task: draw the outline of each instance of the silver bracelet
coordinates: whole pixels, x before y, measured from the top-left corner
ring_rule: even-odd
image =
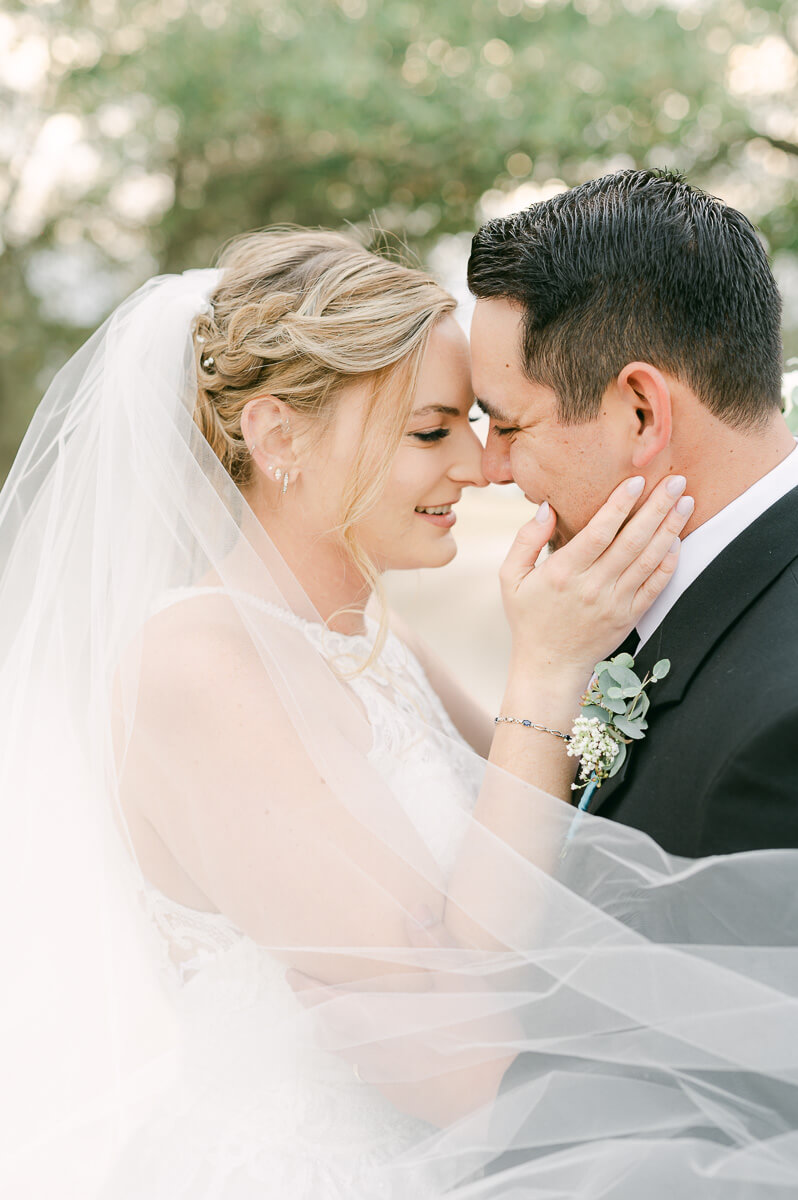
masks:
[[[494,724],[507,723],[514,723],[530,729],[551,734],[567,742],[572,740],[571,735],[562,733],[563,732],[541,725],[532,723],[530,720],[517,718],[511,716],[499,715],[494,718]]]

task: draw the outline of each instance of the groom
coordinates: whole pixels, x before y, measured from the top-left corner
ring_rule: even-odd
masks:
[[[548,500],[557,514],[553,549],[578,533],[622,478],[643,474],[650,489],[669,472],[684,475],[695,503],[674,577],[626,643],[640,678],[660,658],[671,659],[671,672],[652,692],[646,739],[632,746],[622,770],[595,793],[590,811],[645,831],[671,853],[694,857],[772,847],[798,847],[798,450],[781,412],[780,298],[763,247],[743,215],[668,173],[623,171],[583,185],[512,216],[487,222],[473,239],[467,279],[477,299],[471,332],[474,390],[491,421],[482,468],[491,482],[517,484],[535,505]]]
[[[626,170],[583,185],[511,217],[487,222],[473,239],[468,282],[477,299],[472,329],[474,391],[491,420],[483,464],[484,474],[495,483],[515,482],[535,505],[548,500],[557,514],[554,548],[580,531],[622,478],[643,474],[649,491],[666,474],[681,473],[695,502],[674,576],[622,648],[635,655],[635,672],[642,678],[659,658],[671,659],[671,673],[652,690],[646,739],[632,745],[621,771],[595,792],[590,811],[644,831],[672,854],[695,857],[798,845],[798,449],[781,413],[780,298],[762,246],[746,217],[670,174]],[[798,1118],[797,1090],[748,1073],[695,1071],[695,1085],[739,1093],[747,1109],[780,1112],[786,1129]],[[613,1079],[614,1066],[556,1055],[520,1054],[505,1073],[499,1094],[571,1071]],[[515,1150],[489,1164],[489,1175],[511,1168],[532,1154]],[[657,915],[655,902],[646,931],[657,940],[657,920],[664,920],[664,942],[674,939],[667,912]],[[668,1074],[642,1071],[642,1079],[668,1091]],[[707,1135],[697,1109],[695,1137]],[[526,1117],[532,1133],[539,1114],[533,1109]]]

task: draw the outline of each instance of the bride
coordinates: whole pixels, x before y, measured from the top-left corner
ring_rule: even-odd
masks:
[[[272,231],[237,239],[214,270],[152,280],[120,307],[59,376],[38,411],[0,500],[2,681],[3,877],[10,985],[2,1004],[13,1090],[2,1123],[5,1196],[167,1200],[550,1195],[785,1195],[796,1179],[795,1139],[773,1094],[793,1088],[794,962],[789,934],[794,856],[784,850],[695,863],[669,858],[641,834],[575,812],[570,803],[575,764],[565,743],[594,664],[620,644],[671,576],[683,524],[664,480],[641,507],[639,480],[623,482],[583,532],[542,562],[557,516],[544,510],[519,532],[501,574],[513,651],[500,724],[482,712],[380,600],[383,571],[445,565],[454,554],[454,506],[467,486],[485,486],[473,430],[467,344],[452,315],[455,301],[430,278],[367,252],[340,234]],[[315,1011],[299,1003],[285,976],[293,968],[333,986]],[[540,1054],[541,1073],[502,1093],[504,1070],[520,1052]],[[385,1051],[381,1073],[357,1066]],[[510,1150],[516,1159],[498,1174],[491,1165]]]

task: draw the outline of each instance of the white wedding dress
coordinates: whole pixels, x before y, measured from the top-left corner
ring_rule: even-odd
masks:
[[[161,935],[164,968],[177,999],[181,1022],[181,1084],[128,1147],[106,1189],[107,1200],[349,1200],[420,1198],[439,1194],[446,1181],[410,1167],[401,1184],[387,1185],[381,1167],[434,1129],[397,1111],[373,1086],[359,1082],[348,1064],[296,1037],[299,1003],[285,979],[286,966],[219,914],[188,909],[148,886],[144,902]],[[368,714],[374,740],[368,757],[382,775],[444,873],[451,869],[457,849],[457,834],[441,815],[440,797],[446,795],[464,809],[472,807],[477,792],[473,753],[457,754],[462,742],[414,654],[391,632],[377,662],[353,678],[350,685]],[[259,608],[266,619],[283,621],[302,631],[314,647],[339,667],[362,662],[369,653],[375,626],[363,636],[342,635],[240,592],[235,599]],[[221,593],[223,589],[178,589],[163,597],[156,611],[196,596]]]

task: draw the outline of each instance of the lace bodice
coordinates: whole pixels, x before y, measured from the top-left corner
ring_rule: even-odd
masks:
[[[374,1170],[379,1163],[427,1130],[417,1121],[400,1114],[375,1089],[357,1082],[348,1064],[312,1046],[297,999],[285,979],[285,965],[234,926],[224,915],[187,909],[148,885],[143,899],[159,934],[164,964],[182,1017],[184,1070],[181,1095],[169,1102],[178,1117],[162,1117],[159,1146],[175,1118],[183,1126],[179,1137],[169,1136],[170,1146],[185,1145],[188,1129],[196,1140],[195,1152],[206,1156],[209,1144],[219,1165],[219,1189],[193,1192],[191,1154],[174,1151],[168,1196],[279,1197],[283,1200],[379,1197]],[[475,799],[474,757],[461,740],[414,654],[391,632],[378,659],[347,681],[368,715],[373,737],[368,757],[389,786],[445,876],[451,870],[457,851],[457,829],[451,812],[469,810]],[[365,635],[343,635],[250,595],[235,596],[269,619],[283,622],[298,630],[340,672],[366,661],[377,627],[370,621]],[[146,1176],[146,1150],[139,1146],[125,1168],[133,1177],[143,1169],[148,1200],[163,1195]],[[221,589],[182,589],[163,596],[157,610],[202,594],[227,594]],[[436,1195],[440,1181],[406,1181],[413,1196]],[[251,1182],[239,1191],[229,1181],[238,1176]]]

